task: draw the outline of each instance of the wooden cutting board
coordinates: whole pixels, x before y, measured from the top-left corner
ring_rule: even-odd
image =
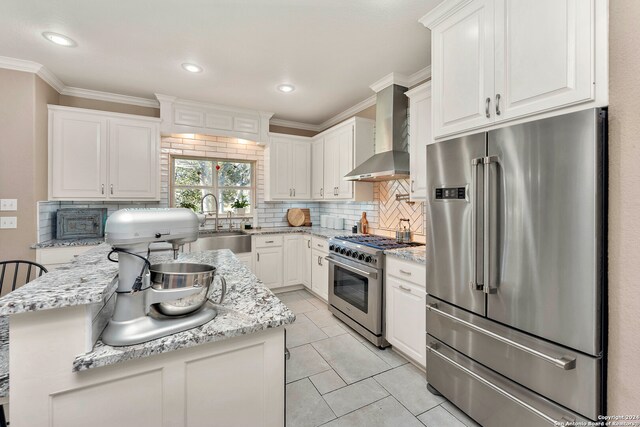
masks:
[[[312,226],[311,218],[310,213],[310,209],[306,208],[302,209],[302,210],[305,216],[304,225],[305,226]]]
[[[287,220],[290,226],[296,227],[301,226],[305,223],[305,215],[303,209],[297,208],[290,208],[287,212]]]

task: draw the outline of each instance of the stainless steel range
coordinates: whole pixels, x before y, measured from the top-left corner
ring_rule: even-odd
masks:
[[[333,238],[329,240],[329,249],[330,253],[327,259],[330,263],[329,274],[329,309],[333,314],[381,349],[390,345],[384,338],[384,307],[383,282],[384,250],[422,245],[410,242],[400,243],[391,238],[369,235],[347,235]]]

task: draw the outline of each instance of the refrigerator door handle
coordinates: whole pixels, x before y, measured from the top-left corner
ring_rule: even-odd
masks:
[[[482,157],[472,159],[472,173],[471,196],[471,243],[472,247],[471,254],[471,261],[472,269],[471,278],[469,282],[470,289],[474,291],[483,291],[483,283],[478,283],[477,276],[477,266],[478,258],[477,247],[478,243],[477,220],[478,213],[477,200],[478,165],[483,163],[483,157]]]
[[[577,420],[563,417],[559,420],[554,419],[546,414],[488,380],[479,375],[446,356],[438,351],[439,346],[437,342],[432,342],[427,345],[427,350],[446,362],[454,366],[458,369],[464,372],[472,378],[488,387],[531,412],[544,419],[552,425],[572,425]]]
[[[491,174],[492,164],[497,164],[499,160],[497,156],[489,156],[483,158],[484,170],[484,237],[483,246],[484,266],[483,270],[484,278],[484,285],[483,289],[486,294],[492,294],[498,292],[493,282],[495,277],[494,268],[495,261],[492,256],[492,238],[495,233],[496,219],[496,209],[493,209],[492,201],[496,198],[491,191]]]
[[[437,303],[431,303],[426,305],[428,310],[455,322],[459,323],[475,331],[511,346],[544,360],[563,370],[571,370],[576,368],[576,358],[567,356],[553,357],[539,351],[526,346],[493,332],[483,328],[465,320],[459,318],[439,309]]]

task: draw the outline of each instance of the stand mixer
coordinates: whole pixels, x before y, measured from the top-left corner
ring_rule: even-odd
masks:
[[[193,295],[202,291],[202,287],[194,286],[179,289],[157,290],[151,287],[148,256],[150,242],[171,242],[175,255],[180,245],[195,241],[198,237],[199,219],[191,210],[180,208],[167,208],[165,209],[125,209],[117,211],[108,218],[105,227],[105,239],[118,255],[118,285],[114,313],[102,335],[102,341],[107,345],[120,346],[137,344],[199,326],[213,319],[217,314],[211,303],[207,302],[198,311],[182,316],[166,316],[154,309],[154,304],[169,302]]]

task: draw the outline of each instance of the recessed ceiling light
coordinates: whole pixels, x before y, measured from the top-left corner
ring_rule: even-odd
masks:
[[[282,84],[277,87],[279,91],[280,91],[284,93],[289,93],[294,91],[295,89],[295,87],[293,85],[289,84]]]
[[[68,37],[63,35],[51,32],[43,32],[42,35],[48,40],[58,45],[68,47],[74,47],[77,45],[75,41]]]
[[[194,64],[188,63],[183,63],[182,66],[183,69],[189,72],[194,73],[199,73],[203,71],[202,67],[199,66]]]

